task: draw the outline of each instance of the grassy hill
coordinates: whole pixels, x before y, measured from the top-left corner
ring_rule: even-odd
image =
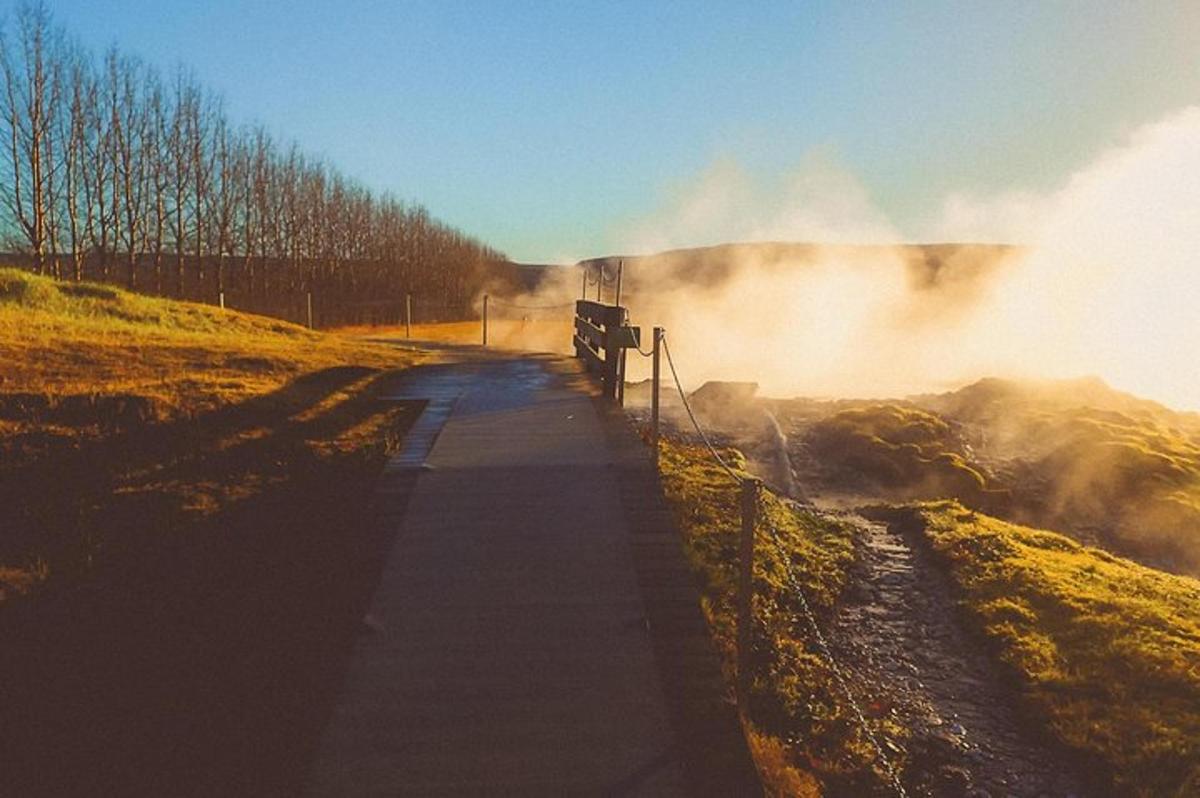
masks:
[[[0,520],[0,595],[26,592],[56,576],[77,576],[116,550],[179,532],[187,523],[256,497],[287,478],[286,464],[297,460],[337,462],[376,457],[386,430],[402,422],[404,409],[380,407],[370,398],[374,383],[385,371],[417,362],[417,354],[337,336],[314,333],[291,324],[202,305],[151,298],[100,285],[58,282],[7,268],[0,271]]]
[[[953,498],[972,508],[1018,522],[1061,531],[1081,541],[1172,571],[1200,574],[1200,417],[1113,390],[1095,378],[1040,383],[987,379],[950,393],[915,397],[908,401],[815,403],[799,400],[777,403],[781,418],[804,419],[803,440],[834,478],[858,482],[894,500]]]
[[[310,331],[278,321],[187,303],[153,299],[98,285],[65,283],[0,269],[0,673],[6,717],[0,733],[6,792],[25,795],[75,795],[105,781],[128,785],[135,794],[160,794],[168,774],[187,773],[192,794],[295,794],[338,687],[339,666],[348,655],[390,540],[372,515],[370,499],[384,458],[419,412],[417,403],[378,402],[377,392],[390,373],[427,357],[413,351]]]

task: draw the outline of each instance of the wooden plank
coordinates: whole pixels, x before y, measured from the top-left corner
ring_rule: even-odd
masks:
[[[622,350],[614,347],[607,347],[604,351],[603,382],[603,393],[608,399],[616,401],[618,396],[619,372],[619,367]]]
[[[623,322],[624,309],[618,306],[607,305],[587,300],[578,300],[576,304],[576,315],[586,319],[598,326],[618,326]]]
[[[456,389],[462,394],[428,458],[433,469],[421,472],[401,515],[368,612],[387,626],[380,634],[358,636],[337,703],[318,748],[305,794],[313,798],[378,795],[689,795],[672,724],[677,697],[662,686],[654,639],[630,623],[645,616],[636,567],[627,550],[630,527],[622,512],[606,430],[589,391],[573,384],[569,371],[539,360],[457,366],[430,375],[434,390]],[[529,369],[545,375],[548,390],[528,391]],[[707,794],[752,795],[742,789]],[[469,578],[444,578],[453,571]]]
[[[589,371],[596,372],[602,372],[604,368],[604,362],[598,354],[590,347],[586,341],[576,335],[575,340],[577,356],[584,360],[585,365]]]
[[[578,335],[590,343],[592,348],[597,351],[606,348],[608,337],[605,331],[586,319],[577,317],[575,320],[575,328]]]
[[[589,371],[600,373],[603,383],[603,395],[612,400],[617,399],[619,384],[619,368],[621,349],[614,345],[613,335],[624,323],[626,312],[623,307],[579,299],[576,303],[575,338],[576,355],[584,359]]]

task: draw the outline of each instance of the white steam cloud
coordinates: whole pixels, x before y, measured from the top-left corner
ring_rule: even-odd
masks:
[[[726,157],[715,162],[695,180],[677,187],[667,203],[656,213],[631,225],[621,235],[624,252],[653,253],[675,248],[706,246],[732,242],[803,241],[836,244],[896,243],[902,240],[885,215],[874,206],[865,187],[829,153],[821,150],[810,153],[790,174],[768,186],[756,181],[737,161]]]
[[[1096,373],[1119,387],[1183,408],[1200,409],[1200,381],[1196,366],[1200,346],[1200,110],[1194,106],[1137,130],[1124,145],[1105,153],[1075,175],[1060,190],[1045,198],[1005,198],[989,203],[959,204],[977,218],[1026,219],[1026,239],[1034,246],[1015,272],[998,284],[984,307],[974,315],[967,339],[978,356],[994,355],[998,366],[1045,375]]]
[[[714,251],[704,258],[671,256],[628,261],[625,289],[634,324],[665,326],[678,364],[692,388],[707,379],[749,379],[770,395],[889,396],[950,388],[984,376],[1070,377],[1097,373],[1115,386],[1185,409],[1200,409],[1200,386],[1196,366],[1200,351],[1200,109],[1193,106],[1136,130],[1123,144],[1099,155],[1050,194],[1012,193],[993,198],[949,197],[933,232],[943,241],[1009,241],[1023,247],[923,250],[899,245],[900,236],[857,181],[828,158],[815,156],[765,199],[746,173],[731,161],[721,162],[679,193],[669,207],[628,231],[629,251],[642,252],[731,241],[809,241],[822,247],[737,247]],[[575,271],[527,300],[546,302],[580,295],[580,275]]]

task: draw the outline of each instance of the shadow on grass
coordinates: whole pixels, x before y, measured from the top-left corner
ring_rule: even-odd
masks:
[[[334,697],[393,530],[385,527],[369,500],[387,446],[384,439],[340,448],[315,448],[368,421],[388,427],[393,441],[417,418],[420,404],[384,404],[375,399],[377,383],[388,375],[361,369],[332,369],[296,380],[276,392],[202,417],[126,432],[7,478],[0,492],[5,516],[18,516],[18,535],[5,534],[4,548],[30,551],[41,540],[53,569],[47,589],[0,608],[0,761],[5,762],[2,791],[23,795],[278,795],[298,792]],[[204,513],[184,506],[198,485],[227,486],[244,486]]]

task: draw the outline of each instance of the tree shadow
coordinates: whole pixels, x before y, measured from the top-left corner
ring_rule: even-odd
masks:
[[[383,411],[389,413],[390,439],[400,436],[420,413],[420,403],[382,404],[374,397],[383,373],[345,367],[302,377],[267,395],[193,419],[139,428],[81,448],[63,462],[45,464],[3,485],[3,501],[25,500],[25,535],[41,534],[66,548],[85,530],[99,539],[100,563],[35,596],[0,608],[0,760],[5,762],[4,790],[23,795],[272,795],[297,793],[327,716],[395,527],[370,502],[387,443],[361,449],[314,454],[307,442],[328,440]],[[249,485],[210,513],[191,512],[167,486],[182,482]]]

